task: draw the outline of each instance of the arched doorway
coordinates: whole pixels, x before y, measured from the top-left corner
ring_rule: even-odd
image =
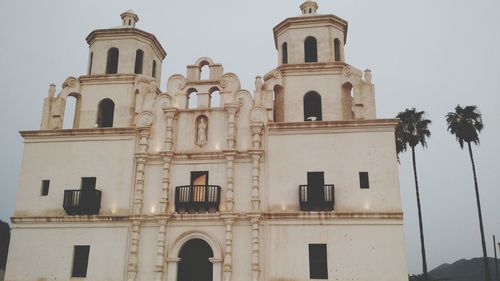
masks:
[[[191,239],[183,245],[179,254],[180,261],[178,265],[177,281],[213,281],[213,271],[212,262],[208,259],[213,257],[214,255],[212,250],[208,243],[201,239]]]

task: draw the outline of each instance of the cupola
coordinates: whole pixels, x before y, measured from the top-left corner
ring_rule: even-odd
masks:
[[[122,19],[122,26],[127,27],[135,27],[135,25],[139,20],[139,18],[135,12],[131,10],[127,10],[120,15]]]
[[[302,15],[313,15],[317,13],[318,5],[315,1],[309,0],[300,5],[300,8],[302,12]]]

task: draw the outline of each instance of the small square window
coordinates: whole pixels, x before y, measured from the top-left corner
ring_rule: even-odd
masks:
[[[309,259],[310,279],[328,279],[327,255],[327,244],[309,244]]]
[[[42,180],[41,195],[42,196],[47,196],[49,192],[49,190],[50,180]]]
[[[87,275],[87,271],[89,254],[90,246],[86,245],[82,246],[81,245],[77,246],[74,246],[74,255],[73,260],[72,277],[86,277]]]
[[[368,189],[369,187],[369,179],[368,172],[359,172],[359,176],[360,186],[361,189]]]

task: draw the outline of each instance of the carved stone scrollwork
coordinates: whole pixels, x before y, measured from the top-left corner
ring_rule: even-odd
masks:
[[[150,133],[148,129],[144,129],[139,132],[139,140],[138,151],[136,154],[136,166],[135,189],[134,198],[133,213],[138,216],[142,211],[143,201],[145,165],[147,161],[147,154],[149,145],[148,140]]]
[[[62,87],[63,89],[68,87],[70,88],[74,88],[79,86],[79,80],[76,78],[71,76],[67,78],[66,78],[62,85]]]
[[[263,131],[264,125],[262,122],[251,122],[250,125],[253,137],[252,135],[252,137],[253,149],[261,149],[262,144],[261,137]]]
[[[345,77],[350,77],[352,73],[352,71],[350,67],[349,66],[345,66],[342,71],[342,72]]]
[[[154,120],[154,116],[152,112],[148,111],[142,111],[136,118],[136,126],[141,127],[149,127],[153,125]]]

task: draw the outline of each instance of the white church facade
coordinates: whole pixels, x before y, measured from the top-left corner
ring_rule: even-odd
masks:
[[[255,80],[253,92],[241,89],[239,77],[205,56],[187,67],[187,74],[168,77],[166,90],[160,89],[162,65],[167,53],[155,36],[136,27],[139,17],[131,11],[123,12],[121,27],[93,30],[86,39],[89,45],[89,65],[86,75],[67,78],[58,92],[52,83],[44,103],[40,130],[22,132],[24,151],[15,211],[12,217],[12,233],[5,281],[50,281],[54,280],[125,281],[295,281],[312,280],[401,281],[408,279],[394,130],[398,120],[376,118],[374,87],[370,70],[361,71],[345,62],[344,51],[347,35],[347,22],[337,16],[317,13],[318,5],[313,0],[301,4],[301,15],[286,19],[273,28],[278,66]],[[76,101],[74,117],[65,115],[68,99]],[[74,119],[72,129],[62,129],[66,118]],[[208,79],[201,79],[202,68],[209,70]]]

